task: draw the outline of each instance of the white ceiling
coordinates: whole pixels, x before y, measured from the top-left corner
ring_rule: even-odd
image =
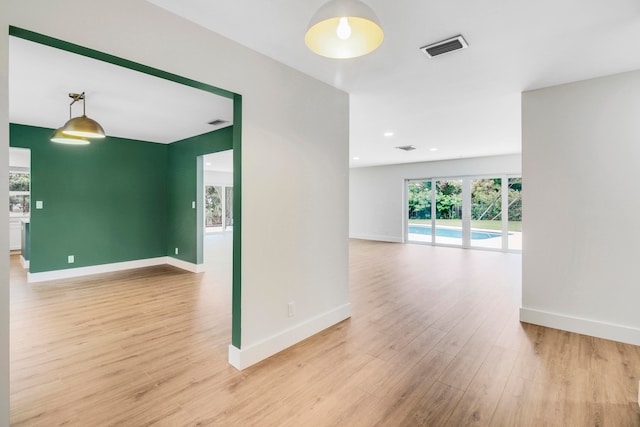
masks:
[[[361,166],[470,157],[520,152],[520,95],[522,91],[636,69],[640,68],[640,3],[636,0],[500,0],[439,2],[419,0],[396,2],[385,0],[364,0],[376,11],[385,32],[385,40],[378,50],[367,56],[351,60],[330,60],[311,53],[303,43],[308,20],[326,0],[253,0],[218,2],[207,0],[148,0],[151,2],[351,94],[350,138],[351,166]],[[470,45],[468,49],[429,59],[418,50],[421,46],[462,33]],[[411,144],[418,148],[405,153],[392,147]],[[384,132],[394,132],[394,136],[385,137]]]
[[[10,122],[52,128],[61,127],[69,118],[70,92],[86,92],[86,114],[102,125],[107,135],[160,143],[169,143],[232,125],[233,113],[233,100],[211,93],[107,63],[17,38],[11,36],[9,50],[9,102]],[[82,102],[73,105],[73,116],[82,115]],[[212,126],[207,123],[215,119],[228,120],[225,125]]]

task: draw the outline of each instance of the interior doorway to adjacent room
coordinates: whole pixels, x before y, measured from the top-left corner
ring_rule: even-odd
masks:
[[[231,231],[233,226],[233,149],[220,152],[203,155],[203,163],[204,201],[203,205],[204,211],[203,217],[205,234]]]

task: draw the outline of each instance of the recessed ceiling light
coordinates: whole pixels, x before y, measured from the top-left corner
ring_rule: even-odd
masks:
[[[204,165],[209,166],[211,166],[211,164],[212,163],[208,162]]]
[[[351,159],[355,161],[360,160],[360,158],[356,156]]]
[[[394,132],[388,131],[389,132],[385,132],[384,135],[386,137],[390,137],[394,136]]]
[[[433,152],[438,151],[438,148],[430,148],[429,151]]]

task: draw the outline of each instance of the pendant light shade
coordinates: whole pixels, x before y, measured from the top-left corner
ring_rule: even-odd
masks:
[[[63,128],[57,128],[51,136],[50,141],[63,144],[74,145],[87,145],[91,142],[86,138],[63,134]]]
[[[384,35],[377,16],[369,6],[358,0],[331,0],[320,8],[312,18],[305,36],[305,42],[308,48],[319,55],[330,58],[341,59],[353,58],[368,54],[378,48],[383,41]]]
[[[104,130],[100,124],[94,120],[86,117],[86,99],[85,94],[83,91],[81,94],[73,93],[69,93],[69,97],[73,99],[69,106],[69,119],[64,126],[55,130],[50,139],[53,142],[74,145],[86,145],[90,143],[90,139],[98,139],[105,138],[105,134]],[[82,101],[83,105],[83,115],[78,117],[72,118],[72,107],[77,101]]]
[[[105,131],[99,123],[85,115],[73,118],[66,122],[61,131],[66,135],[77,137],[90,138],[97,138],[95,139],[105,138]]]

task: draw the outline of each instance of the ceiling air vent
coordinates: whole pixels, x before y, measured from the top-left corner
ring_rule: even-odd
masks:
[[[466,48],[468,47],[468,44],[462,35],[457,35],[457,36],[421,47],[420,50],[422,51],[430,58],[444,54],[453,51]]]
[[[405,151],[411,151],[416,149],[416,147],[412,145],[407,145],[403,146],[399,146],[394,148],[399,149]]]
[[[220,119],[216,119],[209,122],[208,123],[209,125],[218,126],[228,122],[225,120]]]

